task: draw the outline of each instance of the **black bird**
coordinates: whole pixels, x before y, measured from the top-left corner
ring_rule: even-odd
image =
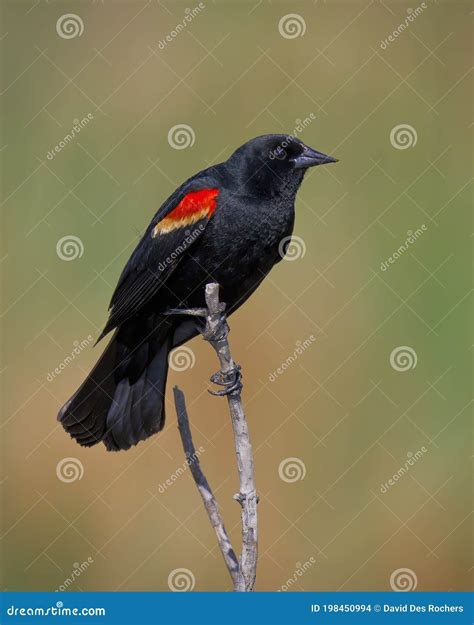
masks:
[[[221,285],[221,299],[227,303],[227,313],[232,313],[249,297],[284,254],[281,241],[288,242],[293,230],[295,196],[308,168],[337,160],[310,148],[293,136],[271,134],[254,138],[236,150],[227,161],[201,171],[182,184],[158,210],[122,272],[111,301],[109,319],[99,339],[115,328],[115,333],[93,370],[70,400],[60,410],[58,418],[65,430],[83,446],[91,446],[103,440],[107,450],[127,449],[162,429],[165,421],[164,398],[170,351],[198,334],[196,317],[164,314],[168,309],[204,307],[204,285],[215,281]]]

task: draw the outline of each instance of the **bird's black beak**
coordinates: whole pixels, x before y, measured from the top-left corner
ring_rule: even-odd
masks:
[[[306,168],[323,164],[332,163],[338,162],[338,159],[336,159],[323,153],[317,151],[305,145],[303,152],[298,156],[293,159],[294,165],[296,169],[302,168]]]

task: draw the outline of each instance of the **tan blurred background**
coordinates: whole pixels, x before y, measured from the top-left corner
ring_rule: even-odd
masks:
[[[193,590],[229,590],[231,586],[189,471],[163,490],[184,461],[169,391],[166,431],[124,453],[108,454],[102,445],[86,450],[74,444],[55,421],[58,408],[80,383],[102,350],[91,345],[105,321],[107,306],[118,275],[152,214],[181,181],[209,164],[223,160],[241,143],[264,132],[293,132],[299,120],[310,119],[300,136],[306,143],[341,159],[337,166],[317,168],[308,174],[297,199],[296,260],[280,263],[246,306],[231,319],[232,349],[244,372],[244,396],[255,452],[257,485],[261,496],[258,590],[389,590],[402,567],[417,590],[468,590],[471,570],[471,438],[470,423],[471,343],[469,334],[471,154],[472,117],[470,3],[453,1],[400,2],[392,0],[278,2],[206,1],[175,38],[170,33],[199,3],[156,1],[55,2],[2,1],[2,82],[3,234],[2,363],[3,406],[1,459],[3,588],[10,590],[55,590],[66,583],[69,590],[169,590],[176,569],[183,569]],[[238,486],[230,425],[225,402],[207,395],[208,379],[218,366],[207,344],[197,338],[189,345],[194,366],[171,374],[168,389],[177,383],[185,391],[202,464],[219,500],[233,540],[239,545],[239,510],[232,497]],[[188,125],[189,147],[175,150],[167,139],[171,128]],[[50,159],[47,155],[72,129],[74,122],[90,116],[78,134]],[[422,232],[385,271],[380,266],[419,228]],[[271,376],[307,339],[311,344],[280,374]],[[397,347],[405,347],[406,360],[394,360]],[[74,13],[72,31],[61,16]],[[404,23],[396,39],[381,44]]]

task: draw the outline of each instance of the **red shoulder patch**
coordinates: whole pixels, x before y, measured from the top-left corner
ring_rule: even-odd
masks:
[[[177,228],[189,226],[203,218],[210,218],[216,209],[217,203],[217,197],[220,192],[218,188],[204,189],[188,193],[171,212],[162,219],[154,228],[152,232],[153,239],[160,234],[165,234]]]

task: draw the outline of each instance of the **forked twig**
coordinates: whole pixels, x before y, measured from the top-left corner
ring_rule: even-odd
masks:
[[[195,314],[205,317],[205,326],[201,331],[203,338],[211,344],[219,359],[221,370],[212,379],[227,388],[226,393],[232,423],[240,486],[239,493],[233,496],[241,504],[242,540],[242,554],[238,561],[223,523],[216,500],[200,466],[199,460],[196,455],[185,405],[184,395],[178,387],[174,387],[174,396],[178,420],[178,426],[186,456],[194,479],[202,498],[211,523],[215,529],[220,549],[232,579],[235,591],[248,592],[253,590],[256,578],[258,537],[257,528],[257,507],[258,499],[255,486],[253,456],[246,419],[241,398],[240,367],[233,361],[228,341],[229,330],[225,314],[225,305],[219,301],[219,286],[214,283],[206,285],[205,293],[207,309],[198,309]],[[171,314],[194,314],[189,310],[181,311],[173,310]]]

